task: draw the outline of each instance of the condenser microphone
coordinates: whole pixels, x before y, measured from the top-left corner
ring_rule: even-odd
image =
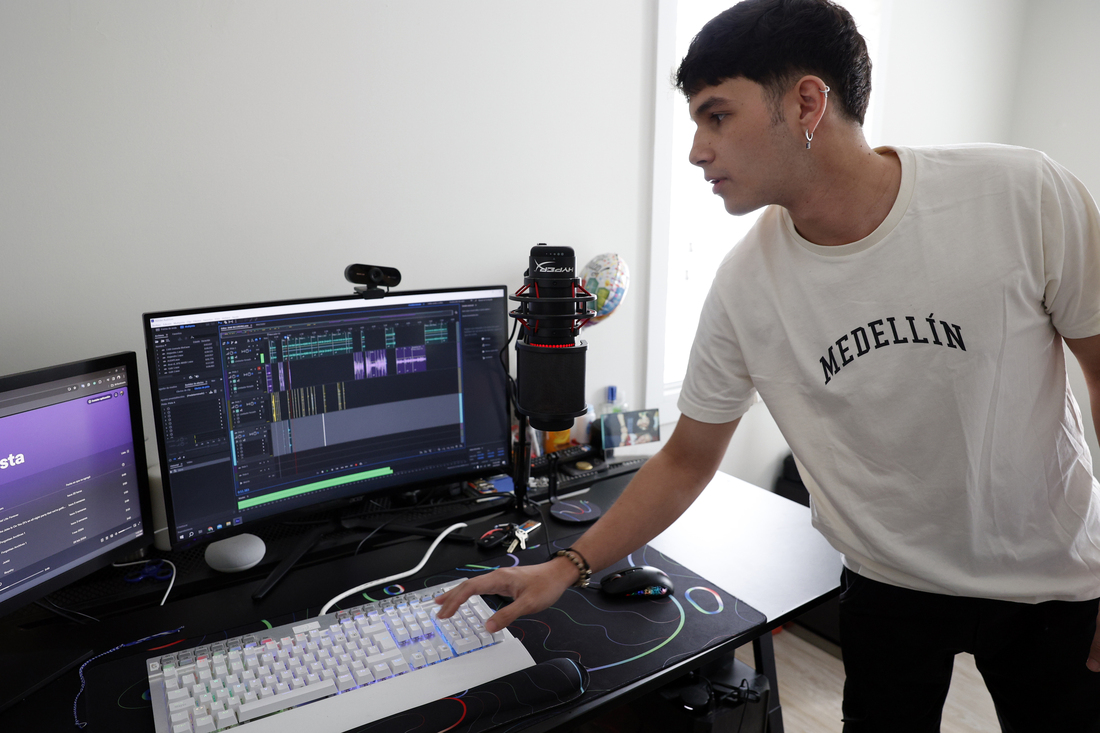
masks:
[[[516,410],[529,419],[531,427],[544,431],[571,430],[575,418],[586,414],[585,385],[585,362],[587,342],[576,339],[580,329],[595,313],[586,306],[596,299],[581,284],[577,277],[575,252],[570,247],[539,244],[531,249],[524,285],[511,299],[520,303],[520,307],[509,314],[523,325],[517,343]]]

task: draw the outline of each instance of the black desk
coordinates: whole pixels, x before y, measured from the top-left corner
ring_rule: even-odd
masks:
[[[772,628],[836,592],[840,560],[809,525],[808,509],[727,476],[719,475],[700,501],[699,512],[691,511],[653,545],[691,567],[720,548],[726,557],[741,558],[735,578],[752,579],[738,590],[731,579],[708,575],[718,586],[764,612],[768,619],[745,631],[719,640],[705,650],[653,669],[652,673],[596,698],[588,697],[529,726],[533,732],[568,728],[608,707],[628,702],[746,643],[754,642],[758,669],[770,676],[773,692],[772,731],[783,730],[769,632]],[[322,603],[351,585],[414,566],[429,544],[424,538],[302,568],[293,572],[259,604],[250,599],[258,580],[167,603],[166,607],[147,606],[88,625],[60,624],[55,628],[66,634],[79,634],[98,653],[120,644],[183,625],[189,638],[216,633],[239,623],[278,618],[308,609],[315,614]],[[80,686],[74,670],[0,714],[0,730],[73,730],[73,700]],[[464,565],[483,563],[490,555],[472,546],[443,544],[419,575],[424,577],[442,574]],[[593,486],[591,497],[606,508],[630,479],[625,475]],[[0,626],[0,638],[14,647],[33,644],[40,630],[13,632]],[[720,511],[727,520],[754,528],[753,532],[713,532],[715,511]],[[560,538],[575,533],[578,527],[550,522],[551,537]],[[86,731],[98,730],[93,719]],[[81,720],[89,720],[82,705]],[[534,541],[542,541],[541,529]]]

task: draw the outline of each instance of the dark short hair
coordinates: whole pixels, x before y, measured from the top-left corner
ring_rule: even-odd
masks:
[[[764,86],[776,105],[791,83],[804,74],[818,75],[830,88],[829,101],[837,105],[845,117],[863,125],[871,88],[871,64],[866,45],[850,13],[842,7],[828,0],[744,0],[710,20],[694,38],[675,76],[675,84],[689,99],[707,86],[717,85],[728,79],[743,77]]]

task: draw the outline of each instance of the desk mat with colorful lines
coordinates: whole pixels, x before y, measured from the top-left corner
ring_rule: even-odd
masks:
[[[600,577],[615,570],[638,565],[652,565],[663,569],[675,583],[675,594],[659,599],[610,598],[595,590],[569,589],[550,609],[519,619],[508,628],[530,651],[536,666],[447,698],[357,728],[355,733],[425,733],[440,731],[518,730],[567,706],[587,702],[657,672],[733,636],[740,635],[765,622],[764,615],[648,545],[602,573]],[[87,668],[87,718],[96,730],[153,731],[143,660],[151,654],[144,653]],[[450,571],[363,594],[370,601],[458,578],[474,577],[497,568],[539,563],[548,559],[547,547],[536,546]],[[263,630],[263,624],[226,630],[226,637]],[[568,546],[575,537],[556,541],[550,552]],[[189,640],[181,648],[210,642],[210,638]],[[364,602],[355,596],[343,602],[348,607]],[[273,626],[298,619],[269,619]]]

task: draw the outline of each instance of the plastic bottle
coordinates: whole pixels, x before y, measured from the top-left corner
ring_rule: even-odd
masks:
[[[543,432],[544,440],[544,451],[548,454],[569,447],[571,435],[571,430],[562,430],[560,431],[551,431]]]
[[[621,412],[625,412],[628,408],[625,402],[619,400],[618,395],[617,386],[613,385],[609,385],[606,390],[606,400],[600,407],[600,416]]]

